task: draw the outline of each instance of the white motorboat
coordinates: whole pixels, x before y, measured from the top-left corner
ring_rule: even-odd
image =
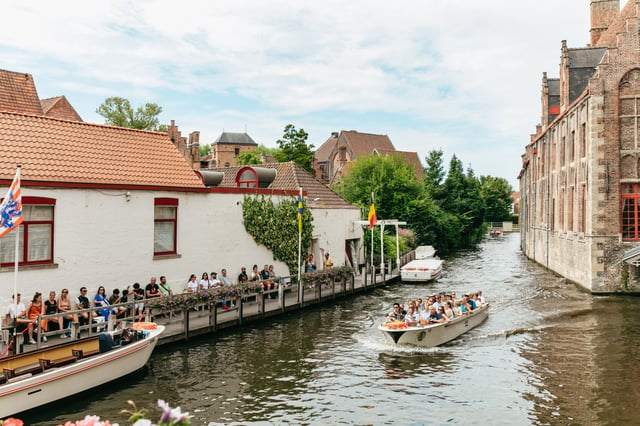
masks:
[[[113,334],[108,333],[63,343],[1,359],[0,364],[3,374],[0,378],[0,418],[4,418],[93,388],[132,373],[145,366],[158,340],[159,335],[164,331],[164,326],[152,324],[148,329],[129,328]]]
[[[431,257],[431,258],[416,259],[406,264],[400,268],[400,272],[401,280],[407,282],[427,282],[435,280],[440,277],[442,270],[443,260]]]
[[[426,246],[420,246],[415,249],[415,258],[417,259],[421,259],[434,258],[436,253],[436,251],[434,247],[429,245],[424,245]]]
[[[489,305],[487,304],[482,307],[474,310],[469,314],[457,317],[450,321],[445,323],[439,323],[424,325],[415,325],[409,326],[404,323],[395,322],[382,324],[378,326],[379,330],[383,332],[388,343],[395,345],[410,345],[424,347],[433,347],[443,344],[452,340],[481,324],[488,316]]]

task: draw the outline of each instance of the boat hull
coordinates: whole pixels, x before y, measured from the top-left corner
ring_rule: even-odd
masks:
[[[387,342],[395,346],[404,345],[409,345],[423,347],[434,347],[448,342],[456,338],[479,325],[488,317],[488,310],[489,306],[485,305],[484,307],[474,310],[471,314],[458,317],[447,323],[441,323],[422,326],[414,326],[401,329],[389,329],[383,324],[378,327],[380,331],[384,334]]]
[[[65,366],[48,369],[41,373],[16,378],[0,386],[0,419],[5,417],[41,406],[72,395],[86,391],[132,373],[144,367],[157,343],[158,337],[164,330],[164,326],[158,326],[157,329],[151,330],[146,338],[100,354],[79,360]]]
[[[429,282],[437,279],[441,276],[443,261],[439,259],[429,258],[431,259],[418,259],[410,262],[402,267],[400,271],[401,280],[404,282]]]

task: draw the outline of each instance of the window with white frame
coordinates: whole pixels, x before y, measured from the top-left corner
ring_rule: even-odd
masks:
[[[177,220],[178,198],[155,198],[154,203],[154,255],[165,255],[177,253]]]
[[[42,197],[22,197],[23,213],[23,223],[19,226],[18,253],[18,259],[19,265],[36,265],[53,263],[54,223],[54,212],[56,200]],[[6,267],[15,265],[15,245],[16,241],[15,234],[17,228],[0,238],[0,266]]]

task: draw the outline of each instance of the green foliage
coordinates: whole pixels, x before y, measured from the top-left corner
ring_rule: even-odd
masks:
[[[341,266],[309,273],[302,274],[301,279],[305,285],[310,285],[317,286],[330,283],[334,281],[341,281],[345,279],[349,279],[353,274],[353,267],[344,265],[346,266]]]
[[[145,130],[166,131],[166,126],[161,130],[158,117],[162,111],[161,107],[154,103],[147,103],[143,106],[138,108],[134,111],[130,103],[127,99],[119,97],[109,97],[95,110],[98,114],[105,118],[105,124],[114,126]]]
[[[427,166],[424,170],[425,172],[424,184],[427,192],[437,199],[440,195],[438,193],[445,177],[443,162],[443,150],[431,150],[425,159]]]
[[[314,174],[313,164],[314,152],[313,153],[314,144],[307,145],[308,133],[304,129],[296,130],[295,125],[289,124],[284,129],[283,138],[277,141],[280,151],[275,154],[277,162],[287,162],[292,161],[299,165],[310,173]]]
[[[261,244],[271,250],[275,259],[286,263],[289,268],[290,274],[295,275],[298,271],[298,227],[297,200],[282,200],[276,207],[270,197],[261,196],[257,197],[245,196],[242,204],[244,225],[246,230],[254,239],[256,243]],[[311,244],[313,228],[313,217],[305,204],[304,208],[302,232],[302,253],[307,253]]]
[[[487,176],[481,176],[480,181],[480,194],[485,206],[485,222],[494,222],[507,221],[511,220],[511,211],[512,201],[511,196],[513,189],[506,179]]]
[[[419,182],[413,167],[405,162],[400,155],[392,155],[383,157],[374,154],[359,157],[353,166],[349,169],[349,173],[331,187],[340,195],[353,203],[361,206],[368,213],[372,191],[374,192],[376,213],[379,219],[398,219],[402,220],[405,215],[406,205],[413,200],[420,198],[424,195],[424,190]]]
[[[251,150],[243,152],[237,157],[237,165],[244,165],[263,164],[263,155],[272,156],[276,157],[281,150],[278,148],[269,148],[261,144],[259,146]]]
[[[201,157],[204,157],[211,154],[211,146],[210,144],[206,144],[204,145],[200,145],[199,148],[199,153]]]

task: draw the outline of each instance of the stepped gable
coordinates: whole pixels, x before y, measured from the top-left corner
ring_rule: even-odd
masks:
[[[31,74],[14,72],[0,69],[0,110],[12,111],[26,114],[39,115],[43,115],[43,112],[33,78]]]
[[[333,208],[358,209],[360,208],[348,202],[328,187],[320,182],[308,172],[294,162],[287,162],[283,163],[275,163],[217,168],[211,170],[224,173],[224,177],[218,187],[236,187],[236,176],[240,170],[246,167],[267,168],[276,168],[277,174],[269,189],[293,191],[298,191],[302,187],[303,191],[307,193],[306,203],[313,208]]]
[[[81,122],[83,121],[77,112],[64,96],[58,96],[51,98],[43,99],[40,101],[44,115],[48,117],[72,121],[77,121]]]
[[[21,176],[24,181],[35,181],[80,184],[159,186],[166,188],[205,188],[189,165],[176,149],[165,133],[145,131],[36,116],[0,111],[0,150],[3,154],[0,164],[0,178],[10,179],[14,176],[16,165],[22,164]]]

